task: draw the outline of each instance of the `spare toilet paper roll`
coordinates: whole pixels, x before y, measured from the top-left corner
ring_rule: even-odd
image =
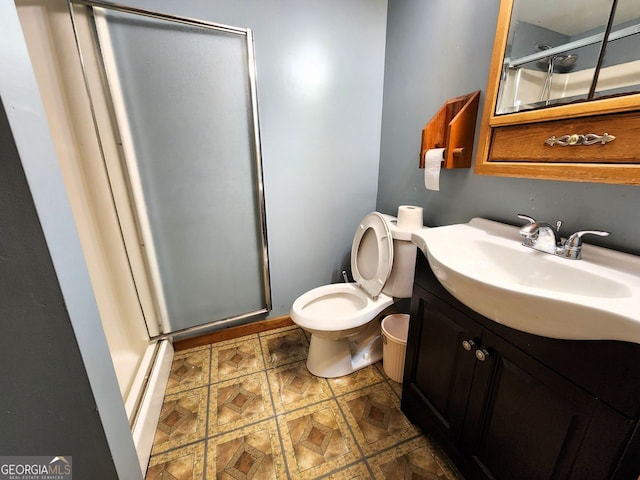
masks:
[[[439,191],[439,181],[441,166],[445,148],[438,148],[436,149],[430,149],[425,152],[425,164],[424,173],[425,187],[430,190]]]
[[[400,228],[409,230],[418,229],[423,226],[423,208],[421,207],[407,205],[403,205],[398,208],[397,222],[397,226]]]

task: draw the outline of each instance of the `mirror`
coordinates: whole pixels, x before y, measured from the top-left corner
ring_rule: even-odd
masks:
[[[553,0],[515,0],[512,11],[502,69],[502,75],[495,114],[504,114],[594,99],[638,90],[640,68],[634,63],[640,59],[640,35],[634,36],[640,29],[640,10],[636,2],[631,0],[618,1],[614,13],[612,0],[593,0],[589,2],[582,0],[567,0],[560,2]],[[613,21],[607,45],[602,42],[611,17]],[[603,59],[600,66],[601,53]]]
[[[499,100],[496,107],[496,114],[502,114],[543,107],[556,104],[565,99],[569,101],[586,99],[589,91],[602,42],[603,35],[611,9],[611,1],[599,2],[597,8],[575,9],[574,0],[563,2],[516,0],[512,12],[504,61]],[[585,45],[575,40],[582,36],[592,43]],[[589,49],[589,55],[585,55],[584,49]],[[592,31],[592,35],[584,34]]]
[[[637,141],[640,136],[640,8],[635,0],[501,0],[481,127],[475,170],[479,174],[640,185],[640,146]]]
[[[613,17],[611,33],[607,43],[602,65],[597,79],[594,98],[604,98],[608,96],[640,92],[640,34],[640,6],[636,0],[619,0]]]

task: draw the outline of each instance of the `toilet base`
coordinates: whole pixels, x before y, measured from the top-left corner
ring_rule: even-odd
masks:
[[[380,324],[376,319],[368,324],[362,331],[355,335],[344,338],[336,339],[325,338],[316,334],[311,335],[307,364],[308,370],[314,375],[325,378],[333,378],[347,375],[374,363],[382,359],[383,348],[380,333]]]

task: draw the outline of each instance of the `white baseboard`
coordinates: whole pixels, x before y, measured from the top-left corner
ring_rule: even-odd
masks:
[[[132,434],[143,476],[146,471],[161,410],[165,391],[169,376],[174,352],[171,342],[162,339],[157,345],[149,345],[152,350],[158,349],[140,405],[132,430]]]

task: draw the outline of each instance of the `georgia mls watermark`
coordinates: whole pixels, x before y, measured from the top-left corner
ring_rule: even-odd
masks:
[[[0,456],[0,480],[72,480],[72,456]]]

